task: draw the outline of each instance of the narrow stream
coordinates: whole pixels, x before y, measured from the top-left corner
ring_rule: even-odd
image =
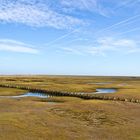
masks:
[[[37,93],[29,92],[22,95],[12,96],[0,96],[0,98],[16,98],[29,97],[33,97],[46,98],[50,97],[50,95],[41,93]]]
[[[28,97],[32,97],[47,98],[51,96],[45,93],[41,93],[29,92],[21,95],[11,96],[0,96],[0,98],[19,98]],[[97,91],[90,94],[102,94],[113,93],[117,92],[117,89],[113,88],[98,88],[95,90]]]

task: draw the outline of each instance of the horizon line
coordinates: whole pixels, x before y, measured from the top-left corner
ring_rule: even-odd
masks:
[[[136,77],[140,78],[140,75],[95,75],[81,74],[0,74],[0,76],[65,76],[80,77],[80,76],[83,77]]]

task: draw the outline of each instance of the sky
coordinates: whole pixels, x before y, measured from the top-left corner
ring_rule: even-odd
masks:
[[[0,74],[39,74],[62,75],[107,75],[136,76],[140,76],[140,0],[0,0]]]

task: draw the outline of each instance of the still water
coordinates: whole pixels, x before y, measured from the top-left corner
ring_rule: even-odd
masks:
[[[19,98],[28,97],[32,97],[47,98],[51,96],[45,93],[37,93],[29,92],[21,95],[13,96],[0,96],[0,98]],[[109,93],[113,93],[117,92],[117,89],[113,88],[97,88],[95,93],[94,91],[92,94],[98,94],[107,93],[105,94]]]

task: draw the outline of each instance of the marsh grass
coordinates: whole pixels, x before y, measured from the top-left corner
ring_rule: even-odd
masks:
[[[140,105],[132,103],[126,102],[109,101],[109,100],[104,101],[102,100],[84,100],[80,98],[70,97],[51,97],[46,99],[42,99],[35,97],[28,97],[20,99],[14,99],[0,98],[0,140],[10,140],[8,139],[18,140],[81,140],[139,140],[140,136]],[[108,77],[78,77],[38,76],[33,76],[29,77],[25,76],[13,77],[7,76],[9,77],[0,77],[1,83],[6,83],[24,85],[29,85],[33,87],[65,91],[80,92],[89,92],[93,91],[97,88],[109,88],[114,87],[120,90],[114,94],[120,97],[140,97],[140,79],[136,78]],[[4,88],[0,88],[0,95],[13,95],[22,94],[27,91],[16,89]],[[90,85],[85,83],[94,82],[106,82],[108,81],[114,81],[110,84],[100,85]],[[124,86],[120,86],[120,83],[128,83]],[[105,96],[112,96],[112,94],[107,95]]]
[[[52,91],[73,92],[83,92],[88,93],[95,92],[97,88],[113,88],[117,89],[117,92],[112,94],[105,94],[105,96],[114,97],[114,96],[118,98],[125,99],[140,99],[140,78],[138,77],[98,77],[70,76],[1,76],[0,78],[1,82],[0,83],[5,84],[17,85],[33,87],[34,88],[44,89]],[[105,83],[103,84],[88,84],[90,83]],[[109,84],[104,84],[107,83]]]
[[[57,140],[68,139],[66,140],[75,139],[81,140],[85,139],[89,140],[94,138],[104,140],[112,139],[123,140],[131,140],[132,138],[139,139],[140,130],[140,122],[139,117],[140,113],[139,111],[140,107],[138,104],[126,103],[120,103],[109,101],[101,101],[89,100],[89,101],[71,97],[55,97],[51,98],[51,101],[56,101],[56,104],[50,104],[49,101],[42,101],[42,99],[38,99],[33,97],[29,98],[25,98],[21,100],[11,99],[0,99],[0,136],[1,140],[10,140],[8,139],[21,140],[32,139],[36,140],[40,139],[44,140],[49,139]]]
[[[9,88],[0,88],[0,96],[12,96],[21,95],[27,92],[27,91],[19,89]]]

